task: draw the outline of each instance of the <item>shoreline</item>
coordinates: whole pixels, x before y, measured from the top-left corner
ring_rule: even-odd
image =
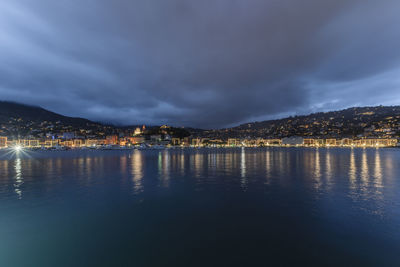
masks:
[[[400,146],[317,146],[261,146],[257,147],[251,146],[214,147],[210,146],[200,147],[186,147],[172,146],[170,147],[145,147],[147,148],[139,147],[131,147],[109,148],[92,148],[86,147],[76,148],[78,147],[70,148],[22,148],[21,151],[41,151],[45,152],[64,151],[132,151],[137,150],[142,151],[151,150],[167,150],[174,149],[172,150],[183,149],[189,149],[193,150],[200,149],[254,149],[277,148],[292,148],[315,149],[384,149],[395,148],[400,149]],[[13,148],[1,148],[0,152],[18,152]]]

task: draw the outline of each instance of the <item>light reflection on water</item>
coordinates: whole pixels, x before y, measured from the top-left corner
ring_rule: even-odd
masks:
[[[70,173],[82,185],[89,186],[97,182],[96,178],[108,168],[118,168],[122,180],[131,181],[133,192],[137,194],[146,189],[144,180],[150,169],[156,168],[161,187],[168,188],[175,177],[189,176],[200,185],[219,183],[218,176],[232,176],[229,182],[231,187],[237,180],[240,188],[245,191],[251,186],[261,183],[265,186],[277,183],[286,186],[291,184],[287,182],[301,172],[305,178],[312,183],[314,189],[328,191],[337,184],[342,188],[347,182],[348,195],[354,198],[362,198],[379,200],[384,198],[382,192],[385,187],[385,182],[393,183],[398,181],[393,180],[394,164],[394,159],[383,149],[346,149],[342,150],[328,149],[294,149],[290,150],[278,149],[244,149],[212,150],[164,150],[150,153],[156,153],[156,167],[152,157],[148,157],[150,152],[135,150],[128,154],[114,155],[110,158],[95,154],[75,157],[23,158],[0,160],[1,173],[0,182],[4,183],[10,175],[14,177],[13,188],[18,198],[22,198],[24,180],[23,176],[30,178],[39,172],[43,178],[40,182],[44,184],[54,185],[56,177],[62,177],[64,173]],[[262,172],[265,178],[261,182],[259,177]],[[13,169],[8,168],[11,161]],[[118,164],[113,160],[118,158]]]
[[[266,167],[265,165],[266,171],[266,184],[268,185],[270,183],[271,177],[272,161],[271,156],[271,152],[270,150],[266,150],[265,153],[265,161]]]
[[[350,161],[349,172],[350,184],[350,188],[351,190],[355,190],[356,186],[356,181],[357,169],[355,159],[355,154],[354,149],[351,149]]]
[[[333,172],[332,169],[331,154],[328,149],[327,153],[326,154],[326,160],[325,158],[326,166],[326,179],[328,184],[330,185]]]
[[[133,191],[135,194],[140,193],[143,189],[143,185],[142,180],[144,176],[144,172],[143,159],[142,153],[139,151],[134,151],[132,156],[131,157],[131,164],[130,164],[133,187]]]
[[[15,171],[15,175],[14,190],[20,200],[22,197],[22,193],[21,186],[24,182],[22,176],[21,158],[17,158],[15,161],[15,166],[14,164]]]
[[[320,153],[318,148],[315,153],[315,160],[314,164],[315,168],[314,174],[316,189],[318,189],[321,185],[321,176],[322,176],[321,172],[321,168]]]
[[[367,153],[366,149],[364,149],[362,154],[361,171],[361,180],[363,184],[364,188],[367,184],[369,179],[369,170],[367,157]]]
[[[258,174],[265,173],[263,184],[267,185],[274,181],[284,185],[301,170],[305,177],[310,178],[316,190],[321,189],[327,190],[336,184],[343,185],[345,181],[339,180],[343,176],[348,178],[348,186],[349,194],[361,196],[360,193],[369,198],[385,186],[385,178],[393,182],[394,159],[386,155],[385,150],[352,149],[346,150],[321,149],[288,150],[278,149],[253,150],[244,148],[239,150],[231,149],[222,152],[218,150],[196,150],[192,151],[180,150],[168,150],[158,151],[156,167],[161,187],[168,187],[174,177],[187,175],[201,183],[218,183],[218,175],[228,175],[232,176],[231,182],[235,182],[239,176],[239,185],[245,191],[250,185],[259,183]],[[89,187],[97,175],[107,168],[118,168],[121,175],[128,180],[131,180],[135,193],[145,189],[144,180],[148,169],[143,168],[149,164],[149,168],[153,168],[152,158],[142,151],[135,150],[128,154],[118,155],[110,159],[96,154],[73,158],[19,158],[0,161],[2,181],[6,180],[10,175],[14,176],[14,191],[22,198],[22,192],[23,176],[30,177],[40,171],[47,182],[56,177],[60,177],[68,170],[75,178],[79,178],[80,182]],[[119,159],[118,166],[110,166],[109,162],[114,163],[114,158]],[[13,169],[9,168],[9,163],[13,161]]]
[[[240,159],[241,165],[240,164],[241,176],[241,188],[245,191],[247,188],[246,168],[246,155],[245,148],[242,148],[241,151],[241,155]],[[252,161],[255,162],[257,161]]]
[[[377,188],[381,188],[383,186],[382,181],[383,178],[382,173],[381,160],[380,156],[380,152],[378,149],[375,154],[375,167],[374,165],[375,171],[375,185]]]
[[[10,240],[14,240],[14,244],[36,243],[38,225],[49,226],[41,234],[51,231],[58,234],[53,237],[57,242],[64,229],[68,229],[65,240],[72,238],[68,234],[77,230],[68,227],[84,227],[85,219],[93,221],[86,230],[89,234],[93,226],[95,235],[88,235],[78,251],[85,251],[85,247],[96,246],[90,240],[97,240],[96,235],[109,237],[112,243],[119,238],[126,239],[128,254],[146,244],[161,242],[158,236],[166,233],[162,250],[168,249],[169,240],[177,238],[176,245],[187,236],[186,245],[205,236],[204,247],[216,236],[223,239],[227,236],[232,237],[218,248],[229,246],[233,241],[237,247],[244,242],[234,239],[239,232],[246,242],[262,237],[263,242],[273,237],[273,246],[286,248],[287,244],[301,240],[294,244],[295,248],[303,247],[303,240],[313,244],[314,251],[320,248],[321,239],[332,241],[340,252],[346,242],[354,242],[346,253],[355,247],[368,244],[370,249],[362,255],[366,258],[374,251],[383,247],[400,248],[400,195],[400,151],[395,149],[348,149],[278,148],[244,149],[179,149],[144,151],[92,151],[38,152],[34,157],[0,158],[0,215],[0,230],[15,229],[0,236],[7,236],[7,243],[0,241],[0,256],[10,254]],[[86,231],[78,231],[72,247],[80,241]],[[297,238],[279,242],[286,233]],[[142,233],[156,233],[150,241]],[[375,240],[385,240],[384,246],[377,246]],[[169,230],[158,232],[154,229],[165,227]],[[32,221],[36,222],[36,227],[28,228]],[[110,247],[110,253],[119,254]],[[31,238],[25,241],[24,234]],[[24,235],[14,235],[23,231]],[[137,242],[132,248],[128,245]],[[37,210],[31,211],[33,205]],[[249,230],[249,236],[244,235]]]
[[[170,182],[170,154],[166,150],[164,151],[159,153],[159,158],[161,154],[161,165],[158,166],[161,167],[161,170],[159,170],[161,182],[161,185],[165,187],[168,187]]]

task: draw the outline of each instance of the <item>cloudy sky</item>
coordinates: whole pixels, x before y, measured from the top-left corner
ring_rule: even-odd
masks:
[[[160,0],[1,0],[0,5],[0,99],[38,105],[65,115],[86,117],[95,120],[127,124],[143,123],[216,128],[252,121],[355,106],[400,104],[400,0]]]

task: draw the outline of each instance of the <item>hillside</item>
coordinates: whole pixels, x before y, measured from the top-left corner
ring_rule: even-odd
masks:
[[[39,107],[16,103],[14,102],[0,101],[0,135],[12,138],[19,137],[45,137],[46,135],[53,136],[59,136],[66,132],[72,132],[78,136],[85,138],[103,138],[108,135],[128,136],[132,136],[136,127],[142,127],[137,125],[123,126],[116,126],[94,122],[86,119],[69,117],[58,114]],[[160,134],[168,134],[175,137],[185,137],[190,135],[189,130],[196,132],[200,130],[196,129],[187,129],[170,127],[163,129],[158,126],[148,126],[143,135]]]
[[[358,136],[373,137],[400,137],[400,106],[378,106],[376,107],[358,107],[337,111],[316,113],[308,115],[291,117],[282,119],[248,123],[240,125],[236,127],[218,130],[203,130],[187,128],[183,129],[170,127],[168,131],[157,126],[149,127],[145,134],[165,132],[175,136],[187,136],[187,130],[195,137],[222,138],[244,138],[248,137],[279,138],[290,136],[319,137],[354,137]],[[67,117],[47,110],[40,107],[32,106],[10,102],[0,101],[0,135],[13,136],[42,136],[49,134],[68,132],[74,132],[84,136],[104,136],[110,134],[122,134],[131,135],[136,126],[130,126],[120,127],[93,122],[87,119]]]
[[[69,117],[58,114],[39,107],[16,103],[14,102],[0,101],[0,134],[11,136],[23,136],[45,131],[68,131],[84,129],[90,129],[97,130],[100,128],[104,128],[104,126],[86,119]]]
[[[214,130],[205,132],[206,136],[222,138],[233,137],[277,137],[298,136],[329,137],[342,137],[369,136],[387,136],[398,137],[400,132],[400,106],[379,106],[375,107],[358,107],[337,111],[316,113],[308,115],[291,117],[282,119],[248,123],[236,127],[219,130]]]
[[[40,107],[16,103],[14,102],[0,101],[0,124],[11,122],[10,121],[20,120],[40,123],[46,121],[50,122],[66,124],[77,126],[84,126],[88,124],[96,124],[86,119],[69,117],[58,114],[47,110]]]

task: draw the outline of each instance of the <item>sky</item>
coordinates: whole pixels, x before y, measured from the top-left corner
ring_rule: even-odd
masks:
[[[161,124],[205,128],[221,128],[243,123],[357,106],[388,105],[400,105],[400,0],[161,0],[1,0],[0,5],[0,100],[8,100],[35,105],[66,115],[119,124]]]

